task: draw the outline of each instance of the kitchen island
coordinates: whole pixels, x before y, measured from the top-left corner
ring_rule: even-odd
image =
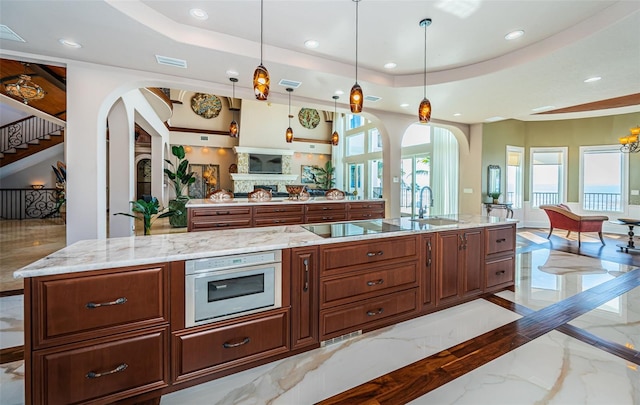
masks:
[[[513,285],[515,246],[515,221],[492,217],[458,215],[413,221],[408,218],[252,228],[81,241],[17,271],[14,276],[25,278],[25,382],[27,403],[108,403],[116,401],[143,402],[167,393],[319,347],[322,343],[377,329],[464,302]],[[189,261],[218,260],[228,264],[248,255],[267,256],[276,251],[281,275],[274,290],[278,299],[271,307],[204,321],[193,325],[185,308],[191,301],[188,276]]]

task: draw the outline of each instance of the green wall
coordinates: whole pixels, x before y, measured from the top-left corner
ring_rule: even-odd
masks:
[[[579,202],[579,146],[607,145],[618,144],[619,137],[628,135],[630,128],[640,125],[640,113],[627,114],[602,117],[567,120],[526,122],[515,120],[509,120],[483,125],[482,164],[483,176],[482,180],[483,202],[486,197],[486,167],[491,164],[498,164],[502,169],[502,184],[505,185],[506,151],[506,145],[525,147],[524,182],[524,195],[525,201],[529,201],[529,156],[531,147],[554,147],[559,146],[568,147],[568,195],[567,202]],[[629,156],[629,190],[640,190],[640,153],[636,153]],[[640,205],[640,196],[629,196],[630,205]]]

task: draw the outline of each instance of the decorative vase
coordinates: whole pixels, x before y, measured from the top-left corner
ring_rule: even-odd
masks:
[[[500,201],[496,198],[493,199],[493,204],[498,204],[499,202]]]
[[[186,204],[190,199],[187,197],[182,197],[169,201],[169,211],[175,211],[175,214],[170,217],[169,216],[169,220],[171,227],[176,228],[187,227],[188,216],[187,213]]]

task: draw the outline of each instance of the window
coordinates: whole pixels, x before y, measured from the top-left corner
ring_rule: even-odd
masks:
[[[366,123],[363,117],[359,115],[347,115],[347,130],[354,129],[362,126]]]
[[[627,164],[626,155],[620,152],[619,146],[595,146],[591,147],[580,147],[581,160],[580,165],[580,195],[582,208],[587,211],[598,211],[623,212],[623,196],[626,195],[625,188],[627,174],[625,168]]]
[[[373,160],[369,160],[369,181],[370,189],[369,198],[382,198],[383,192],[383,163],[382,159],[375,159]]]
[[[369,152],[375,152],[382,151],[382,138],[380,133],[377,128],[374,128],[369,131]]]
[[[343,184],[344,191],[353,192],[366,198],[380,198],[383,192],[382,183],[383,178],[382,143],[382,136],[374,123],[356,115],[347,115],[347,122],[351,129],[345,131],[343,145],[340,149],[343,154],[340,160],[341,164],[337,172],[341,173],[342,181],[337,181],[337,184]]]
[[[364,153],[365,149],[365,139],[363,132],[353,135],[349,135],[346,139],[346,156],[360,155]]]
[[[506,173],[506,202],[511,203],[513,208],[519,209],[522,208],[524,198],[523,195],[523,164],[524,148],[513,146],[507,146],[506,151],[507,172]]]
[[[559,148],[531,148],[531,206],[536,207],[546,204],[558,204],[566,201],[567,155],[567,147],[561,147]]]

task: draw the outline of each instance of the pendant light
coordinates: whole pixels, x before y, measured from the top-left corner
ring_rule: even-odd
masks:
[[[334,108],[333,125],[334,129],[333,133],[331,137],[331,143],[333,146],[337,146],[339,142],[339,135],[336,129],[337,109],[337,99],[340,97],[336,95],[335,94],[332,98],[334,99]]]
[[[27,68],[28,64],[24,64],[24,73],[19,76],[19,80],[14,83],[4,85],[7,93],[12,96],[21,100],[24,104],[28,104],[30,101],[42,99],[45,95],[45,91],[37,84],[31,81],[31,77],[27,73]]]
[[[423,99],[419,106],[418,113],[419,121],[422,123],[429,123],[431,116],[431,105],[430,101],[426,98],[426,87],[427,83],[426,78],[427,51],[427,37],[426,35],[427,27],[431,25],[432,21],[430,18],[425,18],[419,22],[421,27],[424,27],[424,76]]]
[[[261,0],[261,7],[260,38],[260,65],[256,69],[254,73],[253,80],[254,93],[257,99],[262,101],[267,100],[269,92],[270,81],[269,74],[267,70],[263,65],[263,0]]]
[[[236,122],[235,115],[235,109],[232,110],[233,117],[232,121],[231,121],[229,129],[229,133],[230,137],[237,138],[239,137],[239,132],[238,123]],[[231,102],[233,103],[233,100],[235,100],[235,83],[239,81],[238,80],[237,78],[231,77],[230,80],[232,83],[233,90],[232,95],[233,93]]]
[[[291,126],[291,118],[293,117],[291,114],[291,93],[293,90],[293,88],[286,88],[286,90],[289,94],[289,112],[288,117],[289,121],[289,125],[287,129],[285,134],[285,138],[287,143],[292,143],[294,135]]]
[[[362,112],[363,106],[363,93],[361,88],[357,81],[358,63],[358,4],[361,0],[351,0],[356,3],[356,55],[355,53],[356,80],[350,92],[350,109],[352,113],[358,113]]]

